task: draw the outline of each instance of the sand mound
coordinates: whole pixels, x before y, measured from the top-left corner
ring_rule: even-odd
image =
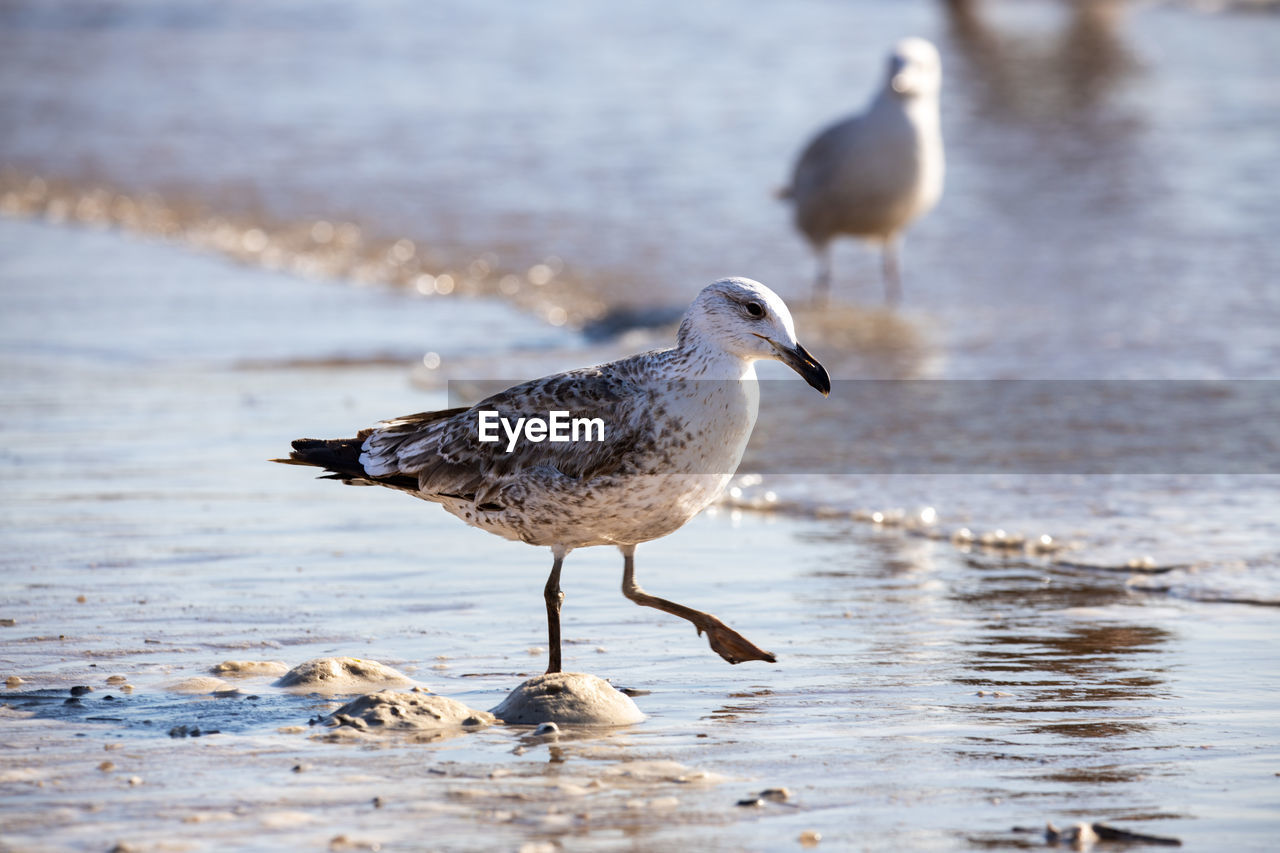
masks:
[[[449,736],[475,730],[498,722],[491,713],[473,709],[462,703],[446,697],[422,693],[405,693],[385,690],[359,697],[347,703],[320,721],[324,725],[337,728],[345,728],[344,735],[369,734],[381,732],[433,737]]]
[[[324,693],[358,693],[391,686],[408,686],[416,684],[405,675],[378,662],[345,657],[313,659],[298,665],[274,682],[275,686]]]
[[[203,694],[232,689],[232,685],[221,679],[210,676],[197,676],[164,685],[163,689],[172,692],[191,694]]]
[[[476,727],[493,724],[497,721],[493,714],[471,708],[456,700],[434,694],[397,692],[385,690],[359,697],[345,704],[322,721],[325,725],[351,725],[356,728],[373,727],[405,730],[453,726]]]
[[[624,725],[640,722],[645,718],[631,698],[620,692],[598,677],[581,673],[556,673],[542,675],[526,680],[491,712],[507,724],[538,724],[546,722],[583,725]]]
[[[246,677],[251,676],[283,676],[288,670],[287,664],[279,661],[239,661],[227,660],[212,668],[211,672],[218,676]]]

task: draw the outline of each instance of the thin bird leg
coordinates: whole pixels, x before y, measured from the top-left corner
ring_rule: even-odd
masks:
[[[761,649],[727,626],[714,616],[646,593],[636,582],[634,576],[634,545],[623,549],[624,560],[623,593],[627,598],[640,605],[658,609],[691,622],[701,635],[705,630],[712,650],[733,665],[750,660],[761,660],[773,663],[777,660],[772,653]]]
[[[818,269],[815,281],[813,300],[816,305],[827,305],[829,298],[831,271],[831,254],[830,243],[816,247],[818,262]]]
[[[546,671],[548,674],[562,672],[560,617],[561,605],[565,596],[559,586],[560,574],[565,554],[556,549],[554,553],[554,564],[544,589],[544,597],[547,611],[549,642],[549,664]]]
[[[899,240],[893,236],[884,240],[882,247],[883,273],[885,288],[885,299],[887,306],[896,307],[901,301],[901,281],[899,257]]]

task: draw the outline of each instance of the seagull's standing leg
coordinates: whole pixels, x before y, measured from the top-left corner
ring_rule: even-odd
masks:
[[[815,246],[818,262],[818,269],[815,281],[813,301],[817,305],[827,305],[829,298],[831,271],[831,255],[830,242]]]
[[[554,563],[544,590],[544,597],[547,611],[549,642],[549,662],[546,674],[562,672],[560,613],[564,595],[559,586],[560,574],[564,558],[568,551],[561,546],[553,546]]]
[[[700,634],[706,631],[711,648],[729,663],[734,664],[749,660],[776,662],[775,656],[770,652],[761,649],[711,615],[646,593],[636,582],[634,576],[634,557],[635,545],[620,545],[620,549],[624,557],[623,595],[637,604],[658,609],[684,619],[692,623]]]
[[[897,236],[892,235],[883,239],[882,246],[883,273],[885,289],[885,303],[891,307],[895,307],[900,303],[901,297],[900,252],[900,242]]]

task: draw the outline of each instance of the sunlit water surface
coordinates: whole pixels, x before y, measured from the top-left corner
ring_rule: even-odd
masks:
[[[1192,849],[1265,849],[1273,839],[1280,533],[1275,474],[1191,474],[1179,467],[1131,475],[1023,472],[822,474],[827,459],[865,458],[849,438],[860,413],[846,401],[768,382],[758,434],[729,503],[639,552],[639,575],[650,590],[710,610],[780,657],[778,665],[726,666],[683,623],[636,608],[619,595],[620,558],[603,548],[574,553],[565,569],[567,664],[639,690],[647,722],[612,735],[546,744],[503,729],[436,744],[357,750],[277,732],[332,706],[250,681],[257,703],[173,694],[166,686],[229,659],[356,655],[394,664],[438,691],[486,709],[542,664],[545,553],[471,532],[437,509],[382,490],[346,489],[267,462],[299,435],[338,436],[391,415],[445,405],[447,380],[537,375],[670,340],[664,327],[598,339],[589,324],[629,306],[663,319],[715,276],[745,273],[773,285],[796,306],[799,334],[839,378],[1262,379],[1276,374],[1280,211],[1272,169],[1280,110],[1269,76],[1277,18],[1147,6],[1073,18],[1057,4],[988,4],[969,16],[918,3],[648,6],[416,4],[8,5],[0,15],[0,144],[9,212],[81,225],[113,220],[133,236],[6,220],[1,226],[3,418],[3,667],[27,682],[8,690],[0,839],[23,850],[147,846],[412,845],[483,850],[541,840],[585,848],[786,848],[811,829],[831,848],[946,849],[1037,846],[1043,838],[1010,827],[1101,820],[1183,840]],[[946,64],[947,197],[908,237],[905,311],[880,312],[874,254],[851,245],[837,254],[837,306],[805,308],[812,263],[771,194],[810,129],[863,103],[888,42],[910,32],[938,41]],[[159,235],[245,260],[306,275],[253,269],[160,243]],[[789,803],[740,808],[736,801],[772,785],[792,789]],[[618,780],[648,759],[680,762],[703,783],[659,770]],[[105,701],[109,674],[124,674],[136,690]],[[169,729],[196,722],[220,735],[173,739]],[[931,441],[912,460],[951,458],[946,441]],[[75,684],[95,685],[79,706],[62,704]],[[116,196],[169,211],[151,221]]]
[[[634,607],[619,594],[620,557],[606,548],[574,552],[564,573],[566,664],[634,689],[649,720],[622,731],[544,741],[499,728],[431,745],[342,746],[309,739],[308,720],[335,706],[248,678],[234,698],[174,693],[172,686],[225,660],[301,660],[347,654],[395,665],[436,691],[486,709],[544,663],[543,585],[549,554],[470,531],[437,509],[379,489],[347,489],[268,462],[297,434],[338,435],[392,413],[444,405],[444,389],[415,389],[407,363],[384,359],[423,336],[465,354],[477,329],[501,324],[506,348],[550,354],[547,326],[482,302],[420,301],[255,271],[114,235],[5,222],[6,297],[45,327],[6,321],[4,431],[4,671],[26,681],[6,690],[5,840],[21,849],[95,849],[120,841],[145,849],[178,841],[192,849],[344,844],[411,850],[429,828],[432,848],[493,849],[537,841],[584,847],[781,849],[816,831],[831,848],[953,849],[1039,845],[1042,822],[1104,821],[1212,849],[1222,843],[1261,850],[1271,838],[1277,727],[1267,699],[1279,686],[1272,608],[1197,601],[1125,586],[1130,572],[972,546],[850,517],[823,519],[721,508],[639,551],[639,573],[648,589],[711,610],[780,657],[778,665],[724,665],[684,623]],[[1016,506],[1051,529],[1176,555],[1175,518],[1147,519],[1151,494],[1100,478],[1055,482],[1052,493],[1091,493],[1094,510],[1077,517],[1025,478],[951,485],[938,509],[1011,518]],[[849,495],[936,498],[946,478],[850,478]],[[792,792],[787,803],[736,804],[779,785]],[[384,330],[375,349],[348,330],[369,324]],[[1244,530],[1238,549],[1258,548],[1257,531]],[[171,736],[181,726],[205,731],[198,739]],[[69,687],[96,688],[68,706]],[[1203,507],[1193,482],[1184,506]],[[132,693],[105,680],[124,675]]]

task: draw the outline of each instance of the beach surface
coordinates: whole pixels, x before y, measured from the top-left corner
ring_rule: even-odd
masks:
[[[710,610],[778,654],[778,664],[723,664],[683,622],[633,606],[619,594],[621,558],[607,548],[574,552],[564,574],[565,669],[593,673],[630,692],[646,720],[614,729],[493,725],[432,736],[313,725],[351,697],[274,686],[282,670],[321,656],[380,661],[431,692],[486,711],[546,664],[542,590],[550,554],[470,530],[437,508],[382,489],[349,489],[267,463],[297,434],[340,435],[385,415],[443,405],[444,391],[412,384],[413,366],[384,356],[427,338],[442,352],[465,352],[484,323],[500,324],[506,346],[571,360],[578,342],[490,301],[435,301],[307,281],[112,233],[3,221],[5,300],[47,320],[38,328],[6,319],[4,430],[4,753],[0,838],[12,850],[283,848],[384,849],[790,849],[817,838],[830,849],[963,849],[1041,844],[1044,823],[1102,822],[1183,841],[1190,849],[1265,849],[1273,832],[1279,730],[1267,699],[1280,685],[1274,607],[1203,601],[1127,585],[1133,572],[1054,564],[1055,557],[965,543],[903,523],[719,508],[638,551],[638,573],[648,589]],[[342,330],[370,322],[382,330],[375,350]],[[1113,498],[1106,477],[1080,486],[1102,503]],[[985,511],[1020,504],[991,487]]]
[[[242,4],[15,2],[0,7],[0,762],[0,850],[789,850],[1017,850],[1072,842],[1045,829],[1104,824],[1150,837],[1095,845],[1127,850],[1177,838],[1189,851],[1274,849],[1280,784],[1280,392],[1280,200],[1274,163],[1280,132],[1274,3],[978,2],[651,3],[636,5],[289,0]],[[580,549],[563,568],[565,668],[608,680],[644,717],[621,727],[502,725],[486,716],[546,664],[545,585],[551,554],[474,531],[436,507],[384,489],[348,488],[275,463],[296,437],[347,437],[383,418],[476,401],[486,389],[671,343],[675,321],[701,287],[728,274],[758,278],[788,301],[802,342],[832,373],[827,400],[777,365],[762,365],[760,422],[725,499],[670,536],[638,548],[637,579],[648,591],[713,613],[779,659],[729,666],[684,622],[625,600],[616,550]],[[940,205],[907,233],[903,307],[883,309],[875,250],[849,242],[837,246],[831,305],[812,305],[813,259],[773,194],[813,131],[860,108],[878,85],[888,46],[907,34],[931,39],[942,53],[947,183]],[[313,661],[313,679],[281,684],[283,674]]]

